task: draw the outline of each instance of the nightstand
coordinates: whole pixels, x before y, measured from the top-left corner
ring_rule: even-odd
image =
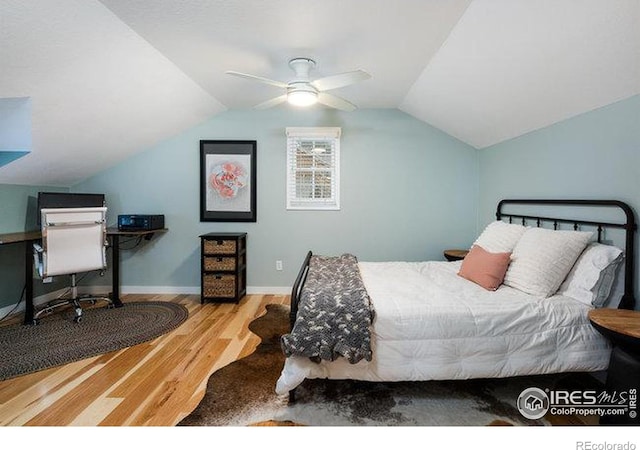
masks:
[[[467,254],[468,254],[468,250],[456,249],[448,249],[443,252],[444,256],[447,261],[456,261],[464,259]]]
[[[635,407],[628,415],[614,416],[603,416],[600,420],[600,424],[623,425],[640,425],[637,401],[640,388],[640,311],[634,311],[621,309],[601,308],[588,311],[588,316],[592,325],[604,336],[612,342],[613,347],[609,364],[605,388],[607,392],[626,392],[629,397],[629,403]]]

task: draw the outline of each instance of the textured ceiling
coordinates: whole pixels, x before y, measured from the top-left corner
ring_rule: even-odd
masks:
[[[247,108],[283,93],[279,88],[225,75],[228,69],[287,82],[293,75],[286,62],[293,57],[311,57],[318,63],[312,79],[361,68],[373,75],[370,80],[332,91],[363,108],[398,108],[479,149],[640,93],[640,0],[268,0],[101,0],[1,0],[0,9],[0,97],[32,97],[33,153],[0,168],[0,183],[71,185],[226,109]]]

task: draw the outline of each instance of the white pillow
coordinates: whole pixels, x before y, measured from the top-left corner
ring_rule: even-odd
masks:
[[[571,297],[590,306],[601,307],[608,298],[611,291],[617,270],[624,258],[623,251],[614,246],[594,242],[589,244],[581,254],[560,287],[557,294]]]
[[[472,245],[476,245],[491,253],[503,253],[512,252],[517,243],[528,227],[521,225],[508,223],[501,221],[494,221],[488,225]]]
[[[624,294],[625,287],[624,284],[625,276],[623,268],[625,264],[619,264],[615,273],[614,279],[613,286],[609,295],[604,301],[600,307],[607,308],[612,308],[616,309],[618,308]]]
[[[528,228],[519,240],[512,253],[512,261],[505,275],[504,284],[535,296],[548,297],[556,292],[579,256],[585,248],[592,237],[593,232],[587,232],[560,230],[554,230],[539,228]]]

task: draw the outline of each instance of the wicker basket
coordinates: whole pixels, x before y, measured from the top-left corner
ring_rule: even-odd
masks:
[[[204,254],[210,255],[221,254],[234,254],[236,251],[236,240],[212,240],[208,239],[204,241]]]
[[[236,266],[236,257],[218,257],[204,256],[204,267],[205,271],[230,271],[235,270]]]
[[[205,274],[203,278],[203,293],[204,297],[217,297],[234,298],[236,293],[236,275],[227,274]]]

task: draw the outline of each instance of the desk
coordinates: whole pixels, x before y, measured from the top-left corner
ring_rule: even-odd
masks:
[[[25,311],[24,324],[32,324],[34,313],[33,296],[33,276],[34,270],[33,247],[33,243],[42,237],[40,230],[34,231],[0,234],[0,245],[4,245],[18,243],[23,243],[25,247]],[[155,233],[165,233],[168,229],[163,229],[139,231],[121,231],[110,227],[107,231],[107,237],[109,241],[109,246],[112,250],[112,290],[110,297],[115,307],[121,307],[122,303],[120,299],[120,258],[119,253],[120,237],[126,236],[131,237],[139,237],[150,240]]]

